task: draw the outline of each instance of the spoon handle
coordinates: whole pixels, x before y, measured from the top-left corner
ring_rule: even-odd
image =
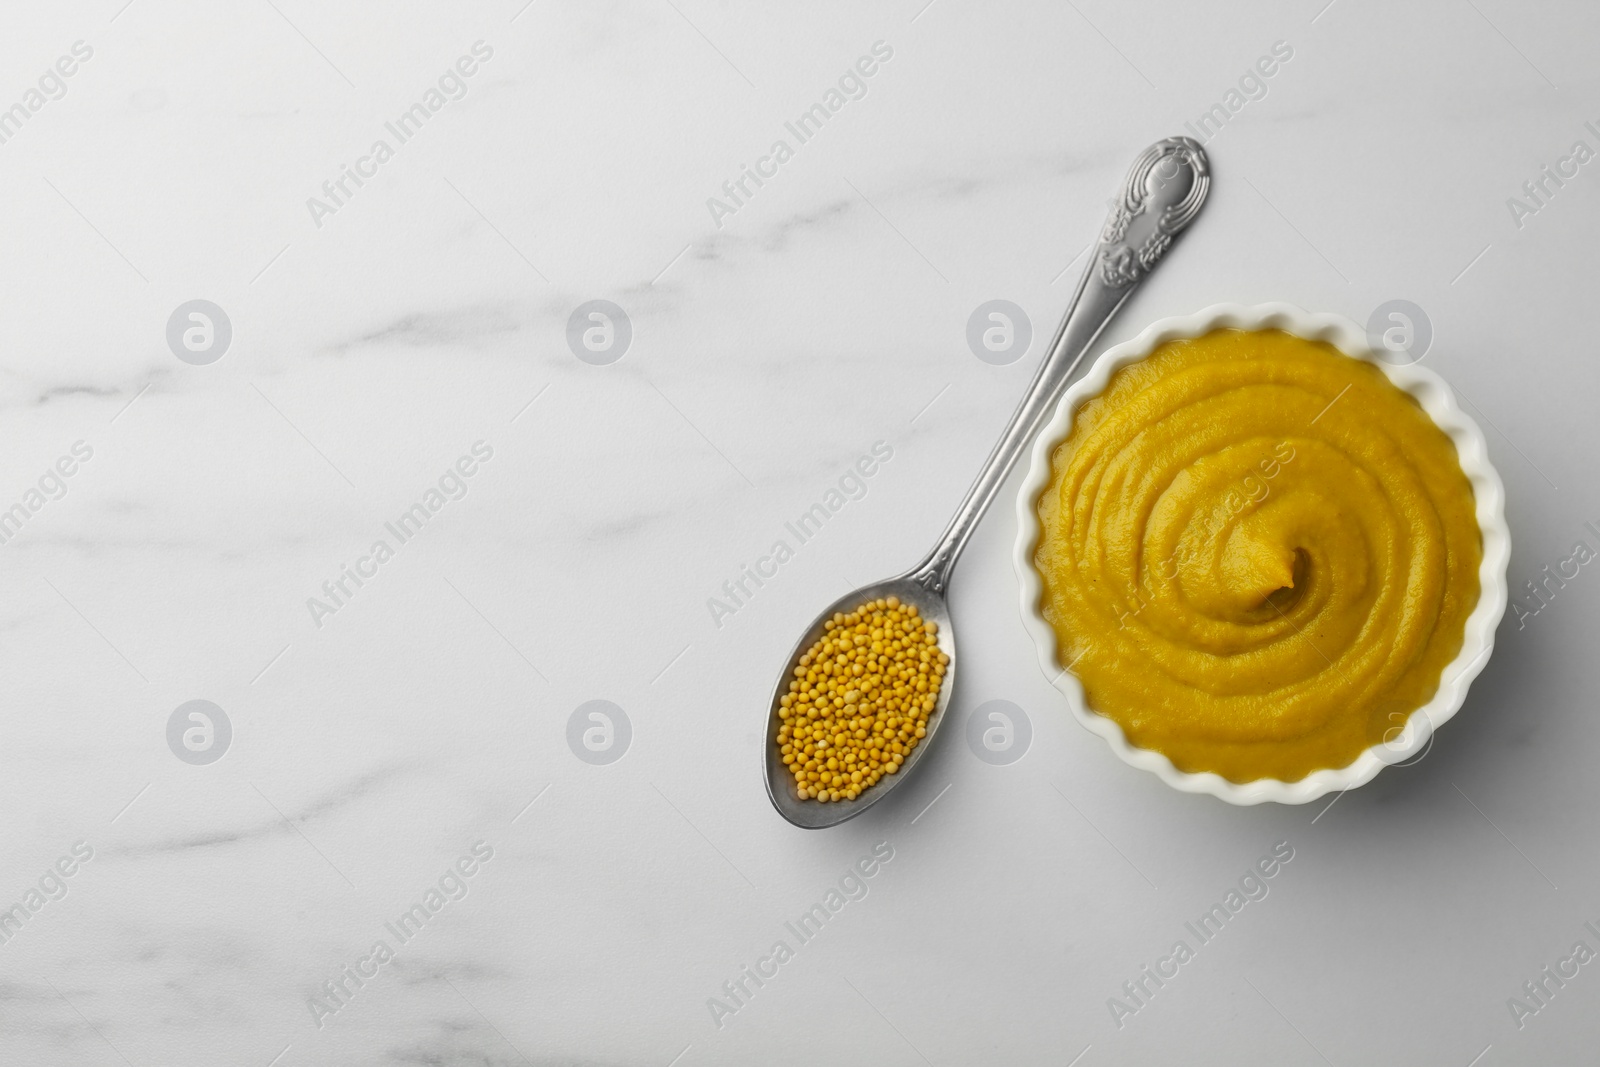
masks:
[[[1208,158],[1199,143],[1186,136],[1157,141],[1136,159],[1109,216],[1058,331],[1029,388],[980,473],[933,551],[908,575],[933,594],[944,595],[957,558],[1021,454],[1044,423],[1094,341],[1147,274],[1154,269],[1177,236],[1195,219],[1206,197],[1210,183]]]

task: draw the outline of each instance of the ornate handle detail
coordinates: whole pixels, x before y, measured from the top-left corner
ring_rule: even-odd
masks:
[[[1121,198],[1113,207],[1102,234],[1097,256],[1100,279],[1107,285],[1118,288],[1134,284],[1150,271],[1178,235],[1197,215],[1209,189],[1209,168],[1206,154],[1199,143],[1185,136],[1156,141],[1135,160],[1123,188]]]

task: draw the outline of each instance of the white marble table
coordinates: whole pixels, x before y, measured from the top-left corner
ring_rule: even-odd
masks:
[[[1018,614],[1009,489],[970,545],[952,596],[964,651],[955,714],[1004,698],[1030,717],[1032,747],[1010,766],[981,763],[952,730],[914,781],[867,816],[826,834],[790,829],[763,797],[756,752],[776,660],[822,601],[913,561],[946,519],[1032,373],[1115,186],[1137,150],[1222,107],[1229,121],[1207,131],[1216,180],[1207,212],[1106,338],[1219,301],[1285,300],[1362,319],[1389,298],[1421,305],[1436,332],[1428,359],[1479,415],[1508,491],[1514,590],[1600,535],[1593,324],[1600,171],[1573,158],[1574,141],[1600,150],[1599,15],[1579,3],[1335,3],[739,5],[690,0],[345,4],[93,0],[4,13],[0,77],[0,511],[20,505],[0,547],[0,908],[0,1051],[14,1065],[739,1064],[1553,1064],[1592,1060],[1600,967],[1582,966],[1531,1016],[1507,1006],[1580,940],[1600,950],[1596,685],[1600,582],[1585,566],[1536,616],[1502,625],[1495,657],[1425,759],[1325,806],[1237,808],[1171,791],[1074,724],[1039,669]],[[826,524],[725,612],[709,607],[878,442],[891,454]],[[1278,842],[1294,855],[1251,903],[1158,989],[1141,975]],[[968,351],[966,318],[986,299],[1015,301],[1035,327],[1027,356],[997,367]],[[620,360],[577,359],[566,340],[568,316],[591,299],[623,307],[633,335]],[[622,708],[630,728],[623,759],[588,763],[568,747],[568,719],[593,699]],[[789,928],[877,848],[823,928],[803,939]],[[197,298],[223,310],[232,338],[180,315],[175,356],[168,318]],[[1117,1019],[1107,1003],[1143,980],[1142,1007]],[[198,699],[223,710],[202,721],[174,711]]]

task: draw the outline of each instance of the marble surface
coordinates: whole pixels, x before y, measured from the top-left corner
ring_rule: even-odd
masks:
[[[1074,724],[1039,669],[1018,615],[1009,487],[970,545],[952,592],[963,657],[954,713],[1008,699],[1030,718],[1031,748],[1009,766],[980,762],[952,729],[915,779],[863,818],[823,834],[790,829],[765,801],[757,761],[764,700],[786,647],[821,602],[914,561],[941,528],[1029,379],[1120,177],[1140,148],[1240,96],[1208,144],[1217,177],[1206,213],[1104,339],[1219,301],[1285,300],[1362,320],[1390,298],[1416,302],[1436,334],[1427,358],[1481,420],[1508,491],[1513,591],[1600,536],[1591,321],[1600,170],[1573,159],[1574,141],[1600,149],[1595,8],[1559,2],[961,3],[741,5],[694,0],[341,5],[97,0],[6,10],[0,41],[0,148],[0,510],[22,505],[21,527],[0,546],[0,873],[0,933],[0,1062],[35,1065],[981,1063],[1553,1064],[1592,1059],[1600,966],[1580,966],[1536,1013],[1515,1017],[1507,1002],[1600,928],[1595,697],[1600,580],[1585,566],[1534,616],[1506,619],[1491,663],[1426,757],[1326,806],[1237,808],[1166,789]],[[730,615],[707,606],[879,441],[893,452],[859,493]],[[1035,327],[1027,356],[996,367],[968,350],[967,316],[990,298],[1016,302]],[[196,298],[223,309],[232,341],[213,363],[180,361],[167,341],[168,318]],[[574,357],[568,316],[597,298],[625,309],[632,343],[609,365]],[[568,743],[569,719],[594,699],[622,708],[631,730],[622,759],[588,763]],[[1211,942],[1185,931],[1278,843],[1294,856]],[[1182,938],[1196,952],[1129,1017],[1108,1006]],[[787,927],[841,886],[839,911],[804,942]],[[803,143],[786,128],[833,89],[839,109]],[[386,528],[433,489],[441,507],[403,541]],[[1293,53],[1259,84],[1245,77],[1278,41]],[[195,699],[212,702],[210,744],[183,712]],[[357,565],[369,575],[333,603],[322,590]],[[1570,176],[1528,199],[1547,164]],[[727,201],[747,165],[769,176]]]

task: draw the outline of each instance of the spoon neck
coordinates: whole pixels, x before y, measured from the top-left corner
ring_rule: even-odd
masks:
[[[934,553],[930,555],[904,576],[919,586],[933,596],[943,598],[946,594],[950,575],[953,570],[954,556],[936,549]],[[954,551],[959,554],[959,545]]]
[[[1072,378],[1083,357],[1113,315],[1136,286],[1137,280],[1111,284],[1095,272],[1099,247],[1080,281],[1068,310],[1027,391],[983,467],[931,553],[907,575],[933,593],[944,596],[956,562],[1021,455],[1039,431]]]

